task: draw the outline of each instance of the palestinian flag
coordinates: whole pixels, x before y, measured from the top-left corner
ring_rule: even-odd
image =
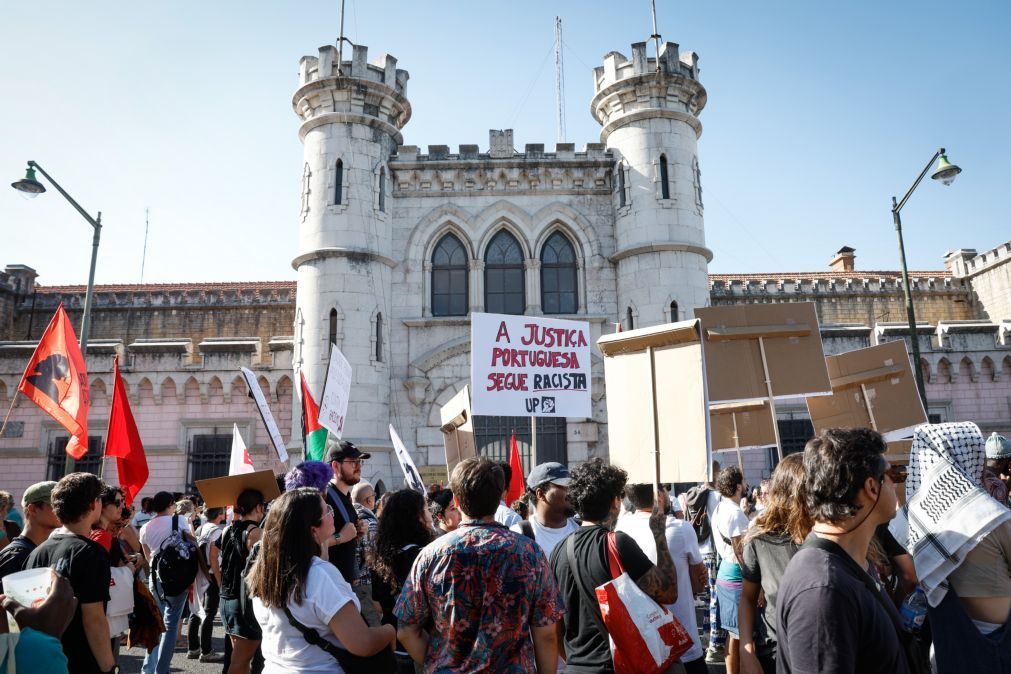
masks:
[[[302,429],[306,460],[323,461],[326,441],[328,430],[319,424],[319,406],[313,397],[308,386],[304,373],[300,373],[302,392]]]

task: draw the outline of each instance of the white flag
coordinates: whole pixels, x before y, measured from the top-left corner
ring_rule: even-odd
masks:
[[[228,476],[255,472],[255,469],[249,455],[246,445],[237,428],[237,424],[233,424],[233,437],[229,469]]]
[[[415,490],[424,495],[426,491],[424,483],[406,447],[394,428],[390,423],[389,430],[394,449],[405,476],[405,482],[407,487]]]

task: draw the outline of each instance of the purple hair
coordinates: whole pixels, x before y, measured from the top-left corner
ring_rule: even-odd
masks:
[[[323,491],[333,475],[333,471],[329,465],[320,461],[305,461],[292,468],[285,476],[285,488],[289,491],[302,487],[311,487]]]

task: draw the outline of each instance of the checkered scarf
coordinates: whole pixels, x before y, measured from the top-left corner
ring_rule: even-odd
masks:
[[[994,500],[982,487],[982,476],[985,463],[984,438],[974,422],[921,425],[914,431],[908,480],[906,484],[907,504],[901,509],[891,527],[899,541],[905,540],[907,548],[912,555],[917,574],[931,606],[938,606],[948,590],[947,578],[958,568],[978,542],[1005,521],[1011,519],[1011,511]]]

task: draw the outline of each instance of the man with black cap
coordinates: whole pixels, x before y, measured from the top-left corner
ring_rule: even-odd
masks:
[[[51,501],[51,494],[57,483],[53,481],[35,483],[26,489],[22,498],[25,521],[25,527],[22,533],[13,539],[0,553],[0,579],[9,574],[25,570],[29,555],[36,547],[46,540],[53,531],[61,525],[53,509]]]
[[[568,469],[562,464],[555,462],[548,462],[536,466],[527,477],[527,492],[524,497],[535,506],[530,518],[512,526],[511,530],[534,539],[540,546],[548,559],[557,544],[570,533],[579,529],[579,525],[571,518],[574,513],[569,497],[568,489],[571,479]]]
[[[367,533],[367,522],[359,520],[350,494],[351,488],[361,480],[361,471],[363,462],[370,458],[370,454],[361,452],[352,442],[342,440],[329,451],[328,457],[334,477],[327,486],[325,499],[334,511],[335,538],[336,542],[329,550],[329,561],[334,564],[349,584],[355,579],[356,574],[355,561],[358,538]]]

